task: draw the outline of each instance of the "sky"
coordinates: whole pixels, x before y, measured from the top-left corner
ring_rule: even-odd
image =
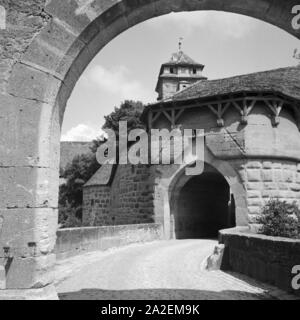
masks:
[[[146,21],[127,30],[115,38],[100,51],[89,65],[78,81],[68,102],[63,123],[61,141],[89,141],[102,134],[101,128],[104,123],[104,116],[110,113],[126,99],[140,100],[145,103],[155,102],[157,98],[155,88],[161,64],[169,60],[172,53],[178,51],[178,42],[180,37],[184,37],[182,50],[193,59],[205,65],[203,73],[209,79],[223,78],[241,74],[297,65],[297,61],[293,57],[294,48],[300,49],[299,40],[280,29],[276,27],[256,19],[231,13],[208,11],[173,13]]]

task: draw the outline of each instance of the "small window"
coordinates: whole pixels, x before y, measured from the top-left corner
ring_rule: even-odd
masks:
[[[197,74],[197,69],[195,68],[193,68],[193,74]]]
[[[174,68],[171,67],[170,69],[170,73],[173,74],[174,72]]]

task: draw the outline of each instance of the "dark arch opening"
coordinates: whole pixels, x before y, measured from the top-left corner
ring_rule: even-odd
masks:
[[[235,201],[229,185],[224,176],[207,164],[205,170],[201,175],[192,177],[185,184],[180,190],[176,202],[174,216],[174,229],[176,239],[214,238],[218,237],[218,231],[227,228],[235,227],[236,223],[235,218]]]

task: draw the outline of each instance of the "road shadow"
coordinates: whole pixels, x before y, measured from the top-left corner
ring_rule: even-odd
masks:
[[[228,290],[218,292],[202,290],[176,289],[146,289],[124,290],[113,290],[91,289],[83,289],[79,291],[60,293],[58,298],[61,300],[274,300],[274,298],[266,293],[260,294],[256,294],[242,291]]]

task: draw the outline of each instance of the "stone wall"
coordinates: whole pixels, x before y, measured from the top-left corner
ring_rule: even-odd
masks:
[[[153,192],[154,186],[150,167],[143,165],[119,165],[114,176],[111,186],[104,186],[98,185],[85,187],[83,193],[83,216],[84,224],[93,226],[110,225],[117,225],[147,223],[154,223]]]
[[[300,206],[300,166],[298,162],[276,159],[277,160],[271,159],[258,160],[252,159],[254,160],[232,161],[232,165],[235,167],[242,180],[246,190],[247,204],[249,215],[249,223],[255,223],[258,215],[260,214],[262,206],[272,198],[277,198],[283,201],[287,201],[289,203],[295,202]]]
[[[63,229],[57,231],[57,239],[55,251],[57,259],[62,259],[77,255],[84,254],[84,253],[99,250],[105,250],[111,248],[118,247],[134,243],[138,243],[159,240],[161,239],[163,233],[161,224],[141,224],[139,225],[128,225],[118,226],[96,227]]]
[[[263,235],[249,233],[245,230],[237,229],[222,230],[220,233],[220,242],[225,244],[225,249],[222,264],[222,268],[245,274],[253,278],[273,285],[288,292],[296,294],[300,296],[300,291],[293,290],[291,283],[292,279],[295,275],[292,274],[292,268],[296,265],[300,265],[300,240],[295,240],[277,237],[271,237]]]
[[[120,165],[117,170],[112,186],[111,193],[111,213],[115,218],[115,224],[122,224],[150,223],[154,222],[153,201],[153,185],[151,177],[151,171],[147,165]]]
[[[97,186],[88,186],[83,188],[83,225],[95,226],[100,225],[111,225],[113,222],[110,209],[111,205],[111,190],[110,186],[101,186],[95,185]]]

